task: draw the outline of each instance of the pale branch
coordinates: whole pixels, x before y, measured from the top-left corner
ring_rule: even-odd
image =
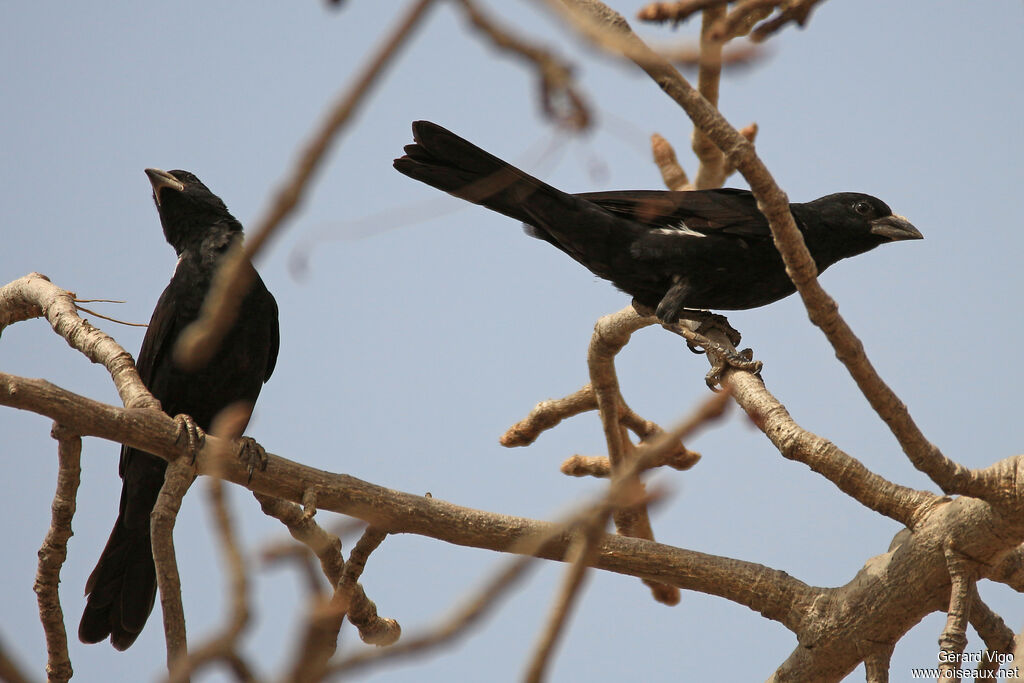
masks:
[[[590,378],[606,440],[613,481],[622,474],[629,465],[629,461],[635,454],[635,449],[622,425],[620,408],[623,402],[614,363],[615,356],[628,342],[633,332],[650,325],[652,321],[641,318],[630,307],[615,314],[604,316],[597,321],[588,349],[587,360]],[[643,504],[618,508],[613,513],[614,524],[620,534],[653,540],[654,536],[647,509]],[[656,600],[670,606],[679,602],[679,590],[664,583],[645,580]],[[643,487],[639,480],[636,485]]]
[[[597,401],[592,385],[588,383],[574,393],[559,399],[548,399],[537,404],[527,417],[510,427],[500,439],[500,443],[506,447],[526,446],[532,444],[542,432],[557,426],[563,420],[581,413],[597,409]],[[576,455],[566,460],[560,467],[561,472],[570,476],[584,476],[609,477],[611,473],[610,460],[605,456],[591,457]],[[638,436],[642,443],[636,449],[643,450],[646,446],[646,442],[664,432],[660,426],[636,414],[625,402],[620,395],[619,418],[621,424]],[[678,442],[675,449],[667,453],[657,462],[652,462],[651,467],[668,466],[678,470],[690,469],[701,457],[699,453],[688,450],[682,442]]]
[[[813,588],[782,572],[755,564],[617,535],[604,535],[594,567],[723,597],[747,607],[816,642],[813,649],[799,647],[777,672],[777,679],[807,671],[824,672],[820,680],[837,680],[874,652],[893,643],[928,613],[949,607],[936,598],[951,581],[941,548],[945,538],[960,552],[1007,579],[1015,572],[999,562],[1024,541],[1024,503],[1014,512],[1007,501],[999,510],[974,498],[962,497],[925,506],[912,532],[905,532],[887,554],[871,559],[851,582],[838,588]],[[247,467],[231,458],[218,467],[211,462],[219,437],[209,436],[195,463],[200,475],[218,471],[228,480],[264,494],[298,502],[311,487],[317,487],[319,508],[363,519],[391,533],[413,533],[460,545],[513,553],[523,540],[554,533],[556,524],[463,508],[437,499],[403,493],[340,474],[331,474],[268,454],[268,467],[250,480]],[[29,380],[0,373],[0,404],[32,410],[58,421],[74,433],[108,439],[169,459],[185,454],[176,422],[162,413],[109,406],[68,392],[41,380]],[[563,561],[572,537],[558,532],[534,552],[540,558]],[[739,378],[761,383],[744,372],[728,371],[727,383],[736,392]],[[857,605],[857,609],[841,618],[832,612],[835,605]],[[772,412],[767,421],[780,418]]]
[[[318,558],[323,573],[327,578],[331,586],[337,586],[341,579],[344,563],[341,553],[342,545],[339,536],[326,531],[310,517],[306,516],[301,507],[291,502],[254,492],[255,499],[259,502],[264,513],[276,518],[284,524],[293,538],[305,545]]]
[[[821,287],[816,278],[817,270],[790,212],[787,197],[777,184],[749,141],[727,122],[716,108],[699,94],[674,67],[654,52],[635,35],[622,17],[598,0],[548,0],[549,5],[559,10],[573,28],[595,46],[631,60],[646,72],[688,115],[696,126],[705,132],[749,183],[761,210],[768,220],[775,243],[813,323],[820,328],[872,407],[887,425],[914,466],[926,474],[945,492],[984,496],[987,492],[969,470],[948,459],[924,436],[904,405],[877,373],[865,354],[862,344],[839,314],[837,305]]]
[[[352,120],[353,116],[384,72],[421,22],[433,0],[415,0],[395,28],[332,107],[303,150],[284,183],[278,188],[271,205],[250,231],[243,250],[234,249],[218,271],[200,313],[200,318],[189,326],[178,341],[174,357],[187,360],[190,366],[200,365],[209,359],[237,317],[238,306],[255,276],[250,263],[264,245],[302,202],[312,179],[323,163],[333,142]]]
[[[560,471],[568,476],[581,477],[610,478],[612,473],[610,461],[606,456],[586,456],[576,454],[565,460],[560,466]],[[667,467],[680,471],[691,469],[700,460],[701,455],[697,452],[686,449],[669,451],[654,459],[649,459],[644,456],[645,445],[639,445],[636,450],[638,459],[643,460],[646,466],[650,468]]]
[[[658,168],[663,181],[668,190],[681,191],[689,188],[690,184],[688,176],[686,172],[678,161],[674,148],[665,138],[657,133],[653,133],[651,137],[651,145],[653,160]]]
[[[547,50],[515,35],[483,12],[473,0],[458,0],[457,4],[462,8],[472,27],[487,37],[496,48],[516,55],[532,63],[537,72],[540,84],[540,99],[543,112],[552,119],[568,127],[578,130],[589,128],[592,118],[584,99],[576,88],[571,67]]]
[[[214,462],[220,439],[209,434],[195,461],[196,471],[203,476],[217,472],[226,480],[258,493],[297,502],[310,487],[318,488],[320,509],[359,518],[390,533],[413,533],[464,546],[511,553],[519,541],[551,530],[551,523],[461,507],[435,498],[404,493],[341,474],[329,473],[268,453],[268,467],[250,479],[247,467],[232,457],[219,465]],[[726,597],[785,624],[793,617],[790,608],[794,601],[809,599],[815,590],[785,574],[756,564],[676,548],[640,539],[612,535],[604,537],[596,568]],[[42,380],[27,379],[0,373],[0,404],[22,408],[51,417],[77,433],[125,444],[169,460],[186,453],[178,441],[178,425],[174,420],[159,412],[117,408],[74,394]],[[563,561],[570,539],[561,535],[540,548],[537,557]],[[759,584],[763,589],[750,594],[749,586]]]
[[[338,609],[331,597],[324,594],[319,587],[319,582],[310,577],[311,597],[311,606],[305,621],[305,628],[300,647],[296,650],[287,679],[297,681],[316,681],[322,677],[326,663],[336,650],[338,633],[344,616],[344,609]],[[341,555],[342,546],[339,536],[326,531],[315,522],[309,508],[304,509],[291,502],[259,494],[254,494],[264,512],[278,519],[284,523],[293,537],[305,545],[305,550],[312,551],[320,561],[322,571],[333,588],[335,596],[344,568],[344,562]],[[314,496],[308,491],[303,494],[303,500],[308,504]]]
[[[950,541],[944,549],[944,553],[951,582],[949,602],[947,610],[947,621],[938,641],[940,651],[952,654],[959,655],[963,653],[968,642],[966,630],[970,619],[970,610],[976,590],[975,584],[976,578],[973,562],[956,550]],[[945,657],[939,661],[939,678],[954,678],[961,667],[958,657]]]
[[[151,539],[162,612],[166,649],[167,670],[172,670],[176,661],[187,656],[187,630],[181,595],[181,585],[173,539],[173,532],[182,501],[195,478],[195,473],[187,455],[168,463],[163,482],[151,515]]]
[[[58,472],[56,489],[51,507],[51,523],[38,554],[39,561],[34,587],[37,597],[41,621],[46,639],[47,659],[46,671],[48,682],[68,681],[72,676],[73,671],[69,655],[67,637],[59,594],[60,572],[67,555],[67,543],[72,534],[72,522],[76,508],[77,493],[81,474],[81,438],[55,422],[51,430],[51,436],[58,441]]]
[[[387,532],[369,525],[354,547],[345,565],[344,572],[337,591],[343,596],[339,600],[348,604],[347,612],[350,621],[358,630],[361,638],[364,642],[380,646],[389,645],[398,640],[401,634],[401,628],[396,620],[379,617],[374,603],[368,599],[362,587],[358,582],[364,570],[369,556],[385,539]]]
[[[80,317],[74,302],[75,295],[52,284],[44,274],[30,273],[0,288],[0,330],[13,323],[39,317],[45,317],[55,332],[66,340],[71,347],[81,352],[92,362],[102,364],[110,374],[123,405],[134,408],[160,408],[159,402],[149,393],[138,374],[131,355],[112,338]]]
[[[783,404],[769,392],[762,381],[750,373],[732,370],[726,375],[729,389],[738,404],[784,457],[804,464],[827,479],[845,493],[866,507],[914,529],[920,518],[930,507],[940,503],[944,500],[933,493],[916,490],[896,484],[870,471],[859,461],[843,451],[830,441],[800,427],[793,419]]]
[[[725,15],[725,6],[718,5],[705,9],[702,15],[702,23],[700,41],[701,58],[698,73],[698,91],[712,106],[717,107],[722,66],[722,49],[724,41],[712,38],[710,28]],[[694,189],[701,190],[721,187],[725,180],[725,156],[701,128],[695,127],[692,136],[692,148],[699,161],[698,169],[694,179]]]
[[[724,9],[730,0],[683,0],[672,2],[652,2],[642,7],[637,13],[637,19],[641,21],[659,23],[669,22],[676,25],[685,21],[698,12],[704,11],[706,16],[706,11],[710,9]]]
[[[598,408],[592,385],[588,383],[575,392],[559,399],[548,399],[537,404],[526,417],[509,428],[499,441],[502,446],[509,447],[529,446],[544,432],[560,424],[563,420]]]

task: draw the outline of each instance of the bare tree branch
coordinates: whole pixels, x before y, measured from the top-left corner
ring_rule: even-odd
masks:
[[[564,0],[564,4],[549,0],[549,5],[560,11],[572,27],[595,46],[630,59],[646,72],[671,98],[683,108],[697,127],[704,131],[746,179],[768,221],[776,244],[813,323],[822,330],[869,403],[888,426],[915,467],[925,473],[947,493],[979,494],[969,470],[944,457],[939,449],[924,436],[904,405],[877,373],[865,354],[862,344],[839,314],[837,305],[816,281],[817,270],[789,210],[788,199],[755,152],[752,144],[725,120],[715,107],[700,95],[673,66],[651,50],[634,34],[624,19],[598,0]]]
[[[961,668],[958,655],[963,653],[967,643],[966,629],[969,622],[972,599],[975,594],[975,573],[971,561],[959,553],[949,542],[944,550],[951,581],[951,585],[946,624],[939,638],[939,651],[955,657],[940,657],[939,666],[940,678],[959,678],[956,674]]]
[[[157,582],[160,596],[167,654],[167,667],[170,672],[178,660],[187,656],[186,623],[181,595],[181,585],[173,539],[173,531],[183,498],[194,480],[195,473],[187,455],[172,461],[167,468],[163,482],[151,515],[151,535]]]
[[[588,350],[587,359],[590,377],[606,440],[613,481],[625,471],[635,450],[622,424],[620,407],[623,403],[614,364],[614,357],[628,342],[633,332],[650,324],[628,308],[624,312],[605,316],[598,320]],[[653,540],[654,536],[648,513],[643,504],[614,510],[613,516],[618,532],[624,535]],[[676,605],[679,600],[679,589],[660,582],[645,580],[656,600],[668,605]],[[642,489],[643,484],[637,480],[636,485]]]
[[[160,408],[159,402],[149,393],[138,374],[131,355],[112,338],[79,317],[74,301],[75,295],[52,284],[46,276],[39,273],[31,273],[0,288],[0,332],[7,326],[17,322],[39,317],[45,317],[55,332],[66,340],[70,346],[82,352],[91,362],[103,364],[111,376],[124,406],[134,408]]]
[[[81,437],[64,429],[59,423],[54,423],[50,435],[58,441],[58,459],[59,465],[56,490],[51,508],[51,523],[38,554],[39,560],[34,589],[37,595],[40,617],[46,639],[47,653],[46,677],[50,682],[67,681],[74,675],[68,651],[67,637],[59,594],[60,571],[67,556],[67,543],[72,534],[72,522],[76,508],[76,500],[80,479]]]
[[[183,332],[176,346],[175,357],[183,367],[202,366],[212,356],[224,335],[236,319],[238,304],[244,297],[255,275],[249,263],[269,239],[300,204],[315,173],[320,167],[331,144],[351,120],[353,115],[425,15],[434,0],[415,0],[392,33],[333,107],[300,156],[289,177],[275,195],[273,203],[264,217],[257,221],[242,249],[234,249],[219,269],[198,319]]]
[[[497,48],[517,55],[533,64],[539,75],[542,110],[546,115],[565,126],[582,131],[590,126],[591,120],[589,109],[575,85],[571,68],[549,51],[512,34],[507,28],[502,27],[493,19],[484,14],[473,0],[458,0],[473,28],[485,35]]]

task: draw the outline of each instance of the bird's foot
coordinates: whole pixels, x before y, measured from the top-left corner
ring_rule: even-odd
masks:
[[[194,464],[199,451],[201,450],[205,442],[205,433],[196,423],[191,416],[184,414],[179,414],[173,418],[178,425],[178,434],[175,442],[179,445],[184,445],[188,450],[191,455],[191,464]]]
[[[736,343],[740,341],[740,333],[732,328],[725,317],[705,311],[686,311],[677,323],[662,325],[667,329],[683,337],[686,341],[688,348],[695,353],[706,353],[713,366],[704,379],[709,388],[716,392],[721,384],[722,376],[726,369],[733,368],[759,374],[762,368],[762,363],[752,359],[754,353],[749,349],[739,352],[734,349]],[[721,342],[713,339],[712,335],[725,336]]]
[[[237,456],[239,461],[248,468],[248,481],[251,482],[253,475],[256,470],[262,471],[266,470],[269,459],[265,450],[259,443],[250,437],[243,436],[238,439],[238,449]]]
[[[726,369],[730,368],[751,372],[760,378],[760,372],[763,366],[762,362],[753,360],[753,350],[748,348],[738,352],[709,340],[710,344],[704,348],[712,362],[712,367],[705,377],[706,385],[713,391],[720,391],[722,376]]]
[[[712,330],[722,332],[733,346],[738,345],[742,339],[740,332],[731,326],[726,316],[716,314],[706,310],[697,310],[685,309],[680,312],[678,320],[679,324],[685,324],[699,335],[707,336]],[[704,352],[688,339],[687,344],[692,352],[700,354]]]

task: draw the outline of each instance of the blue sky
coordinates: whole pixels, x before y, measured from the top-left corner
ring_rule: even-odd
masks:
[[[434,120],[568,191],[661,187],[646,144],[652,131],[667,136],[692,174],[686,116],[637,70],[589,52],[529,3],[493,3],[509,22],[571,60],[597,117],[594,131],[559,145],[539,110],[533,73],[479,41],[451,6],[437,6],[330,155],[304,206],[257,264],[281,308],[282,353],[248,432],[274,453],[398,489],[507,514],[554,519],[601,490],[598,482],[564,478],[557,465],[572,453],[600,454],[604,443],[596,415],[577,416],[525,449],[503,450],[496,439],[539,400],[572,392],[586,381],[585,349],[595,319],[628,304],[628,298],[502,216],[449,199],[391,169],[416,119]],[[976,468],[1020,452],[1024,430],[1015,415],[1021,374],[1013,350],[1024,331],[1020,313],[1020,127],[1023,8],[1020,3],[836,1],[820,5],[806,30],[788,29],[768,44],[766,59],[722,80],[721,110],[736,126],[759,123],[758,151],[794,202],[841,190],[870,192],[910,218],[927,239],[887,247],[835,266],[821,278],[884,378],[895,388],[927,435],[952,458]],[[98,7],[8,3],[0,12],[0,141],[0,282],[37,270],[84,298],[126,299],[103,313],[144,323],[173,269],[174,253],[162,238],[143,167],[187,168],[203,179],[247,226],[263,213],[307,136],[392,22],[375,3],[349,3],[338,13],[314,2],[267,6],[184,2],[174,4],[120,3]],[[656,537],[681,547],[764,563],[814,585],[841,586],[886,546],[900,527],[860,506],[801,465],[784,460],[736,410],[690,445],[706,457],[693,471],[655,476],[673,495],[653,516]],[[678,608],[655,605],[638,580],[595,572],[558,654],[551,680],[764,680],[797,644],[791,633],[745,608],[706,595],[685,593]],[[931,490],[872,412],[794,297],[762,309],[729,316],[765,364],[764,379],[801,425],[832,440],[875,472],[902,484]],[[55,482],[56,450],[46,418],[5,409],[0,416],[8,474],[0,483],[5,518],[0,637],[38,672],[46,655],[31,586]],[[507,558],[417,537],[392,537],[372,556],[362,583],[383,614],[398,619],[407,633],[431,623]],[[421,661],[382,668],[366,678],[382,681],[515,680],[522,670],[564,569],[547,563],[471,637]],[[705,397],[705,362],[660,329],[639,332],[618,360],[625,397],[642,415],[669,426]],[[82,589],[117,513],[117,445],[90,439],[84,445],[82,484],[61,592],[71,634],[82,611]],[[96,399],[117,402],[109,378],[55,336],[43,321],[6,328],[0,343],[0,370],[50,381]],[[198,640],[222,623],[224,583],[201,495],[190,495],[176,533],[190,637]],[[245,648],[263,674],[277,673],[293,645],[304,596],[294,571],[276,568],[254,572],[255,619]],[[130,680],[159,677],[164,655],[159,620],[157,615],[128,652],[71,643],[77,681]],[[896,646],[892,676],[933,663],[945,615],[933,613]],[[231,497],[250,555],[286,535],[246,493]],[[980,593],[1014,630],[1024,621],[1024,600],[1005,587],[984,583]],[[94,320],[134,354],[143,332]],[[654,40],[687,40],[695,27],[644,29]],[[346,626],[344,648],[362,647]],[[301,255],[308,265],[300,275],[291,266]],[[630,16],[640,3],[614,4]]]

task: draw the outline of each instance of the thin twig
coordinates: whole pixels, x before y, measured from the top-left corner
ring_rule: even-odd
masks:
[[[172,670],[177,661],[187,656],[187,641],[186,624],[181,595],[181,585],[173,539],[173,531],[183,498],[194,480],[195,471],[187,456],[169,464],[151,516],[151,535],[157,582],[162,610],[166,649],[166,659],[168,670]]]
[[[72,522],[76,508],[76,501],[80,478],[81,437],[61,427],[60,423],[54,423],[50,435],[58,441],[58,459],[59,465],[56,489],[51,507],[51,523],[38,554],[39,560],[34,588],[37,598],[41,621],[46,639],[47,659],[46,671],[48,681],[68,681],[73,675],[68,649],[67,637],[59,594],[60,571],[67,556],[67,543],[72,534]]]
[[[301,203],[314,175],[321,165],[331,144],[351,120],[353,115],[425,15],[434,0],[416,0],[378,51],[366,64],[363,70],[335,103],[303,151],[285,182],[276,192],[271,207],[253,228],[243,250],[234,249],[218,270],[200,313],[200,317],[183,332],[176,345],[175,358],[188,361],[183,365],[190,367],[201,366],[211,358],[227,331],[234,323],[238,313],[238,306],[251,284],[254,272],[249,265],[264,245]]]
[[[391,645],[401,636],[401,627],[396,620],[377,616],[376,606],[366,595],[362,587],[358,582],[369,556],[381,543],[388,534],[382,529],[370,526],[365,531],[351,552],[339,587],[340,601],[349,603],[347,611],[350,622],[358,629],[361,639],[366,643],[381,646]]]
[[[725,5],[716,5],[705,9],[702,15],[702,23],[700,41],[700,62],[698,74],[698,91],[712,107],[717,107],[722,66],[722,52],[723,42],[711,37],[711,28],[726,12]],[[692,148],[700,163],[694,179],[694,188],[698,190],[709,189],[721,187],[725,179],[725,159],[723,154],[702,129],[695,127],[692,137]]]
[[[546,115],[563,125],[579,131],[590,127],[591,116],[583,98],[576,88],[570,67],[547,50],[513,34],[484,13],[473,0],[459,0],[458,4],[462,7],[472,26],[488,37],[495,47],[519,56],[533,64],[539,75],[542,109]]]
[[[124,321],[95,312],[83,306],[79,305],[78,300],[76,300],[76,308],[81,311],[93,316],[119,324],[127,326],[146,328],[149,324],[139,323],[133,323]]]

